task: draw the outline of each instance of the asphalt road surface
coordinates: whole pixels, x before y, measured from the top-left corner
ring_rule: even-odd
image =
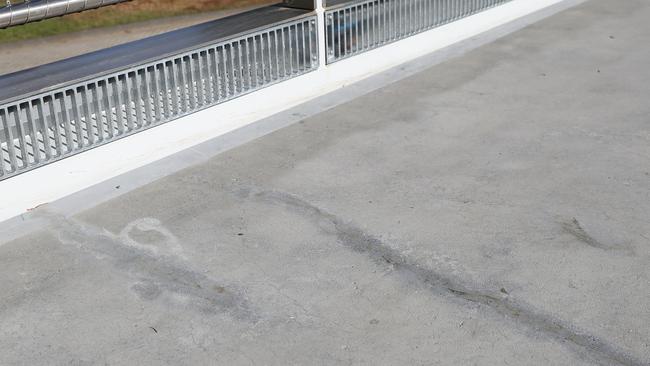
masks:
[[[227,16],[243,10],[238,8],[237,10],[221,11],[158,19],[130,24],[88,30],[79,32],[6,43],[0,43],[0,75],[17,71],[52,62],[139,39],[169,31],[205,22]]]

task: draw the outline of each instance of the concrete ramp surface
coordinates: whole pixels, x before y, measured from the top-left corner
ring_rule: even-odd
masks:
[[[477,49],[267,135],[72,215],[47,203],[24,217],[40,228],[19,233],[6,228],[0,250],[0,365],[553,365],[650,365],[650,56],[650,3],[642,0],[617,1],[591,0]],[[111,188],[118,193],[129,185],[127,174]]]

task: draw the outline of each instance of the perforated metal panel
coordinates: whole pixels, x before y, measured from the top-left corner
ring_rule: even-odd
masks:
[[[327,62],[331,63],[384,45],[476,13],[511,0],[370,0],[336,7],[326,11],[326,22]]]
[[[0,106],[0,180],[134,133],[242,95],[280,81],[306,73],[318,67],[318,57],[316,16],[309,16],[304,18],[170,57],[98,77],[79,83],[53,89],[41,94]]]

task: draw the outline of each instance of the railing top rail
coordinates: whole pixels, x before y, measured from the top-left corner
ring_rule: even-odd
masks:
[[[368,0],[323,0],[324,2],[324,6],[328,9],[330,9],[344,6],[362,2],[366,1]]]
[[[303,17],[309,14],[309,10],[291,8],[280,5],[272,5],[181,29],[63,60],[0,76],[0,104],[9,103],[35,95],[65,85],[73,84],[145,63],[179,54],[214,43],[234,38],[252,32]]]

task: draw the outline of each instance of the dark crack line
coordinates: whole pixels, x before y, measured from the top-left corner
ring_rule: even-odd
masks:
[[[572,218],[572,220],[567,222],[562,222],[562,229],[567,233],[571,235],[581,242],[582,242],[591,247],[602,250],[618,252],[629,255],[635,255],[634,250],[630,247],[619,247],[605,244],[598,240],[592,236],[584,229],[580,223],[576,218]]]
[[[473,286],[416,263],[375,237],[300,198],[284,192],[272,191],[256,191],[246,189],[243,196],[251,196],[270,203],[283,205],[290,209],[310,218],[326,233],[336,236],[339,242],[355,252],[364,254],[380,265],[389,265],[397,271],[413,276],[436,292],[449,294],[464,301],[483,305],[537,333],[541,333],[572,348],[579,353],[602,365],[644,366],[649,364],[641,361],[610,344],[586,332],[577,330],[571,325],[503,296],[498,290],[493,293],[480,290]]]
[[[592,247],[605,250],[610,249],[609,247],[601,243],[597,240],[591,236],[584,230],[579,222],[575,217],[570,222],[566,222],[561,225],[564,231],[572,235],[577,239]]]
[[[599,241],[588,233],[582,226],[578,220],[574,217],[571,221],[563,222],[562,225],[562,230],[582,242],[588,245],[593,248],[610,251],[616,251],[624,253],[630,255],[634,255],[634,251],[630,248],[619,247],[608,245]]]

